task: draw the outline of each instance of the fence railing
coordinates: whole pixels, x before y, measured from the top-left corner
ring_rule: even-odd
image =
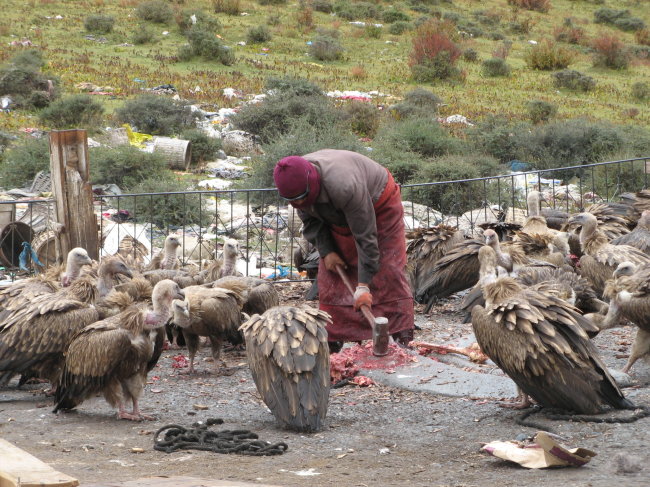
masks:
[[[241,253],[239,267],[241,273],[261,277],[299,278],[292,264],[293,253],[298,249],[306,250],[306,243],[301,239],[299,217],[278,196],[274,189],[253,189],[249,190],[220,190],[114,195],[96,195],[96,210],[100,232],[100,256],[122,253],[146,262],[160,249],[167,233],[178,233],[182,246],[180,256],[184,264],[200,265],[221,255],[219,244],[225,237],[238,239]],[[406,228],[426,227],[443,222],[460,228],[470,236],[480,223],[501,219],[507,221],[523,221],[526,216],[526,195],[533,188],[541,190],[549,207],[570,212],[581,211],[592,203],[614,201],[624,192],[635,192],[647,187],[650,157],[516,173],[483,178],[402,185]],[[22,267],[27,272],[39,269],[32,256],[45,266],[55,263],[60,256],[57,247],[57,231],[52,200],[39,199],[0,201],[0,265],[13,272]]]

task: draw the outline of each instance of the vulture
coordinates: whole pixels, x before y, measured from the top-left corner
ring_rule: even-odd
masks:
[[[326,312],[303,305],[299,307],[281,306],[271,308],[261,315],[254,315],[241,326],[245,339],[249,366],[258,391],[276,419],[285,427],[304,432],[313,432],[321,429],[327,412],[330,383],[330,369],[326,325],[332,321]]]
[[[435,263],[442,257],[449,252],[450,249],[464,240],[463,233],[451,226],[442,224],[428,228],[414,230],[406,237],[411,239],[407,247],[407,273],[412,290],[414,295],[421,293],[422,289],[422,283],[426,281],[430,276]]]
[[[188,271],[181,269],[156,269],[143,272],[143,277],[149,281],[153,285],[162,280],[167,279],[173,280],[182,288],[194,285],[199,285],[213,281],[218,278],[222,265],[222,261],[216,260],[211,263],[203,270],[198,272],[192,271]]]
[[[183,292],[174,281],[165,280],[160,282],[154,287],[152,296],[153,306],[151,310],[147,304],[137,304],[114,316],[87,326],[77,333],[66,352],[66,361],[55,397],[56,404],[53,412],[72,409],[98,393],[102,393],[109,404],[118,408],[118,418],[132,420],[155,419],[140,413],[138,400],[146,382],[147,373],[153,366],[151,362],[156,353],[152,336],[159,336],[157,329],[163,327],[172,314],[172,300],[185,298]],[[131,413],[126,411],[126,404],[130,401],[133,406]]]
[[[243,340],[239,331],[239,327],[242,321],[241,317],[242,297],[237,291],[218,287],[208,288],[201,286],[191,286],[184,289],[186,302],[186,306],[189,310],[189,317],[180,305],[174,304],[174,314],[173,321],[175,325],[181,328],[188,348],[190,360],[189,374],[195,373],[194,360],[198,350],[201,336],[207,336],[211,343],[215,369],[219,367],[218,361],[220,357],[223,341],[227,340],[234,344],[241,344]]]
[[[303,238],[300,243],[293,252],[293,261],[295,266],[298,271],[305,271],[308,279],[312,279],[312,284],[305,296],[304,300],[315,300],[318,296],[318,290],[317,277],[320,260],[319,253],[316,247]]]
[[[521,232],[528,234],[555,234],[556,230],[549,229],[546,219],[541,214],[541,203],[544,199],[542,195],[539,191],[529,191],[527,198],[528,216],[525,221],[521,230]]]
[[[627,214],[628,210],[628,206],[620,203],[609,202],[607,203],[597,203],[589,206],[586,210],[587,213],[591,213],[597,218],[599,230],[605,235],[608,240],[614,239],[629,233],[634,224],[637,219],[630,218]]]
[[[540,211],[540,216],[545,217],[548,228],[560,231],[564,226],[568,220],[569,214],[565,211],[560,210],[551,208],[542,208]]]
[[[181,244],[178,235],[171,234],[166,237],[163,250],[153,257],[147,269],[148,270],[160,269],[171,270],[180,269],[180,261],[177,255],[177,251]]]
[[[624,193],[620,196],[622,204],[627,206],[627,211],[626,216],[634,221],[638,220],[642,212],[647,209],[650,209],[650,189],[645,189],[635,193]]]
[[[612,277],[613,272],[620,263],[627,261],[640,265],[650,262],[650,257],[638,249],[628,245],[613,245],[609,243],[604,233],[599,230],[597,217],[590,213],[581,213],[570,218],[568,225],[582,225],[579,237],[583,255],[580,259],[580,272],[591,284],[594,290],[599,296],[603,295],[606,281]]]
[[[637,332],[627,364],[623,367],[623,372],[628,373],[635,362],[643,356],[650,354],[650,264],[639,267],[629,262],[624,262],[619,265],[614,273],[614,279],[608,283],[608,292],[611,296],[609,309],[602,324],[602,328],[608,328],[618,326],[622,320],[628,320],[635,324],[638,328]]]
[[[62,287],[67,287],[80,276],[82,266],[94,264],[84,248],[74,248],[68,252],[65,271],[59,276],[61,269],[58,265],[44,273],[30,278],[18,281],[0,292],[0,329],[2,329],[4,321],[13,311],[23,309],[35,297],[56,292]]]
[[[231,289],[239,293],[243,299],[243,304],[242,311],[250,316],[254,314],[261,314],[270,308],[279,305],[279,296],[274,286],[271,282],[261,279],[252,277],[236,276],[227,276],[219,279],[210,284],[205,287],[217,287]]]
[[[598,331],[597,327],[580,314],[578,310],[556,295],[536,286],[525,288],[511,277],[496,277],[497,257],[492,249],[486,246],[480,250],[481,274],[485,306],[475,306],[472,310],[472,324],[477,341],[483,351],[516,383],[520,390],[545,407],[559,408],[581,414],[591,414],[601,412],[605,404],[618,409],[632,408],[633,404],[626,399],[608,372],[595,347],[590,341],[587,332]]]
[[[14,374],[21,373],[33,377],[46,378],[54,385],[63,364],[63,355],[76,332],[100,318],[100,307],[94,304],[106,286],[111,284],[117,274],[131,275],[131,271],[117,257],[108,257],[100,263],[97,277],[88,274],[74,280],[71,285],[53,293],[32,296],[28,301],[20,299],[20,307],[8,305],[3,321],[3,326],[0,332],[0,384],[6,384]]]
[[[610,243],[614,245],[629,245],[636,248],[649,255],[650,255],[650,210],[644,210],[641,214],[636,226],[630,233],[623,235],[612,240]]]
[[[222,257],[223,260],[221,269],[219,273],[219,277],[239,275],[236,266],[239,253],[239,245],[237,240],[229,238],[224,241]]]

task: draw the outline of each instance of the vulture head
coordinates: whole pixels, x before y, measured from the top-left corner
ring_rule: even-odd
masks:
[[[584,212],[579,214],[571,216],[567,223],[571,226],[593,226],[597,226],[598,221],[595,215],[587,212]]]
[[[66,263],[66,270],[61,279],[61,283],[63,287],[67,287],[79,276],[80,270],[83,265],[92,265],[93,261],[89,256],[86,250],[80,247],[76,247],[69,251]]]
[[[188,327],[190,323],[190,315],[189,302],[186,298],[185,300],[175,299],[172,304],[173,308],[173,320],[174,324],[182,328]]]
[[[613,274],[613,277],[629,276],[633,275],[636,270],[636,266],[634,263],[627,261],[620,263],[615,270]]]
[[[103,261],[99,268],[98,275],[105,275],[114,276],[120,274],[132,278],[133,274],[127,265],[119,258],[108,258]]]
[[[165,325],[172,315],[172,302],[176,299],[185,300],[185,294],[176,282],[166,279],[159,282],[155,285],[152,293],[153,311],[148,313],[146,317],[145,324],[152,328],[157,328]]]
[[[641,214],[641,216],[638,222],[637,221],[637,226],[643,228],[650,229],[650,210],[646,209]]]
[[[169,250],[173,251],[180,247],[181,243],[178,236],[173,234],[171,234],[166,237],[164,246],[165,250]]]
[[[494,230],[490,229],[486,229],[483,234],[485,239],[485,244],[493,248],[497,245],[498,245],[499,241],[497,233]]]
[[[224,241],[223,252],[225,257],[230,258],[236,258],[239,252],[239,245],[237,240],[228,238]]]

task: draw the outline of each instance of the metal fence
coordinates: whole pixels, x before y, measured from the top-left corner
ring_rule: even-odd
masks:
[[[182,243],[181,257],[183,264],[201,265],[220,256],[220,242],[229,237],[238,239],[241,254],[239,269],[243,274],[261,277],[295,279],[300,277],[292,265],[292,253],[307,244],[300,239],[300,221],[273,188],[246,190],[221,190],[123,195],[96,195],[95,206],[101,236],[99,254],[103,256],[118,253],[132,255],[146,263],[161,247],[166,235],[173,232],[178,234]],[[543,191],[548,206],[570,212],[581,211],[593,203],[617,200],[621,194],[647,188],[650,157],[509,174],[485,178],[402,185],[406,229],[431,226],[443,222],[460,228],[470,236],[479,224],[488,221],[523,221],[526,215],[526,195],[533,188]],[[11,273],[21,268],[27,273],[36,269],[36,259],[45,266],[55,263],[60,254],[57,250],[57,229],[52,200],[26,200],[0,201],[0,264]]]

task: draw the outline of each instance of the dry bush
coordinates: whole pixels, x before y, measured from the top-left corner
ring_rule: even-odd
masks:
[[[578,44],[582,43],[585,37],[584,28],[576,27],[571,24],[558,27],[554,28],[553,34],[556,41],[563,42],[571,44]]]
[[[314,25],[313,10],[309,7],[300,9],[296,14],[295,18],[298,28],[302,29],[303,31],[307,31],[313,29]]]
[[[213,0],[213,7],[215,13],[223,13],[235,16],[240,14],[242,10],[240,0]]]
[[[7,36],[10,34],[11,28],[10,30],[10,25],[7,23],[0,23],[0,36]]]
[[[350,76],[355,80],[362,80],[366,79],[368,75],[364,67],[362,66],[356,65],[358,66],[353,66],[350,70]]]
[[[650,29],[645,28],[647,29],[642,29],[635,32],[635,39],[638,44],[643,45],[650,46]]]
[[[595,52],[594,61],[594,66],[611,68],[612,69],[625,69],[629,66],[630,57],[624,42],[617,37],[605,34],[593,40],[592,45]]]
[[[531,69],[544,70],[565,69],[570,65],[574,57],[574,52],[568,49],[559,46],[553,41],[547,39],[532,47],[525,57],[528,65]]]
[[[549,11],[551,7],[551,3],[550,0],[508,0],[508,4],[516,6],[516,7],[540,12],[545,13]]]

